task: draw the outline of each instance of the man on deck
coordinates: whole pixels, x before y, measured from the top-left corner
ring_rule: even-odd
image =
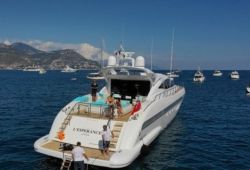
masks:
[[[71,153],[72,153],[72,157],[74,162],[74,170],[79,170],[77,169],[84,170],[85,170],[85,168],[83,156],[88,160],[89,160],[87,155],[85,154],[85,150],[81,147],[81,143],[79,142],[77,142],[77,146],[73,149]]]

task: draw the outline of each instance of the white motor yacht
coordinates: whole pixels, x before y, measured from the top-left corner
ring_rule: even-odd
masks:
[[[39,74],[45,74],[47,71],[45,69],[41,68],[39,70]]]
[[[174,119],[182,103],[185,93],[185,88],[181,86],[173,84],[167,75],[156,73],[146,68],[144,58],[141,56],[133,57],[134,52],[127,52],[123,51],[115,56],[109,56],[107,65],[101,71],[106,84],[96,95],[94,102],[91,94],[87,94],[76,98],[70,102],[63,108],[59,112],[55,118],[49,133],[37,140],[34,144],[35,151],[43,154],[62,159],[72,156],[69,150],[68,152],[66,145],[76,145],[77,142],[80,141],[86,152],[89,158],[85,163],[101,167],[120,168],[130,165],[140,154],[143,146],[149,146],[157,137]],[[103,125],[107,125],[114,134],[114,138],[111,139],[109,155],[103,155],[102,151],[102,130]],[[105,101],[110,94],[114,94],[114,98],[121,98],[122,115],[117,115],[117,109],[115,109],[114,116],[110,116],[109,108]],[[135,100],[140,100],[141,104],[141,108],[137,111],[133,110],[133,104]]]
[[[74,69],[70,67],[67,65],[66,66],[61,72],[68,73],[72,73],[77,71],[77,69]]]
[[[215,70],[213,74],[213,76],[218,77],[222,76],[224,74],[219,70]]]
[[[249,93],[250,93],[250,83],[246,88],[246,92]]]
[[[200,70],[199,68],[194,75],[193,81],[196,82],[200,82],[200,83],[204,81],[205,79],[204,75],[203,74]]]
[[[101,72],[96,72],[94,73],[90,73],[87,77],[88,79],[95,80],[101,80],[105,79],[102,74]]]
[[[180,76],[175,72],[170,72],[172,73],[168,72],[165,74],[169,76],[172,78],[178,78]]]
[[[40,70],[40,68],[32,67],[27,67],[23,69],[23,71],[28,72],[39,72]]]
[[[239,79],[240,77],[239,73],[236,71],[232,71],[230,75],[231,79]]]

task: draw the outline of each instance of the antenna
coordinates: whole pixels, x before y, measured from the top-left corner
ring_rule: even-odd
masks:
[[[104,53],[103,55],[105,47],[105,42],[103,37],[102,39],[101,52],[101,58],[100,65],[100,69],[101,71],[104,66],[104,55],[103,57]]]
[[[170,65],[170,72],[169,76],[170,74],[170,80],[169,78],[170,82],[170,86],[171,84],[171,78],[173,63],[173,55],[174,41],[175,28],[173,28],[172,33],[172,39],[171,52]]]
[[[122,24],[121,33],[121,45],[124,46],[124,24]]]
[[[152,38],[151,44],[150,57],[150,70],[154,69],[152,67],[152,62],[153,52],[154,42],[154,38]]]
[[[101,61],[100,66],[101,64],[101,71],[104,66],[104,56],[103,55],[105,47],[105,42],[104,38],[102,38],[102,42],[101,53]]]

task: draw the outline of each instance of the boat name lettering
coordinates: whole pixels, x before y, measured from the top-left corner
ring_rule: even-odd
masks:
[[[73,128],[73,131],[80,132],[89,133],[94,134],[101,135],[102,132],[100,131],[90,129],[80,128]]]

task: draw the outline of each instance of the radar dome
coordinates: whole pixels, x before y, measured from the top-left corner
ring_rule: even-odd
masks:
[[[116,57],[114,56],[109,56],[108,61],[108,66],[111,67],[116,65]]]
[[[137,58],[136,56],[135,67],[145,67],[145,61],[143,56],[138,56]]]

